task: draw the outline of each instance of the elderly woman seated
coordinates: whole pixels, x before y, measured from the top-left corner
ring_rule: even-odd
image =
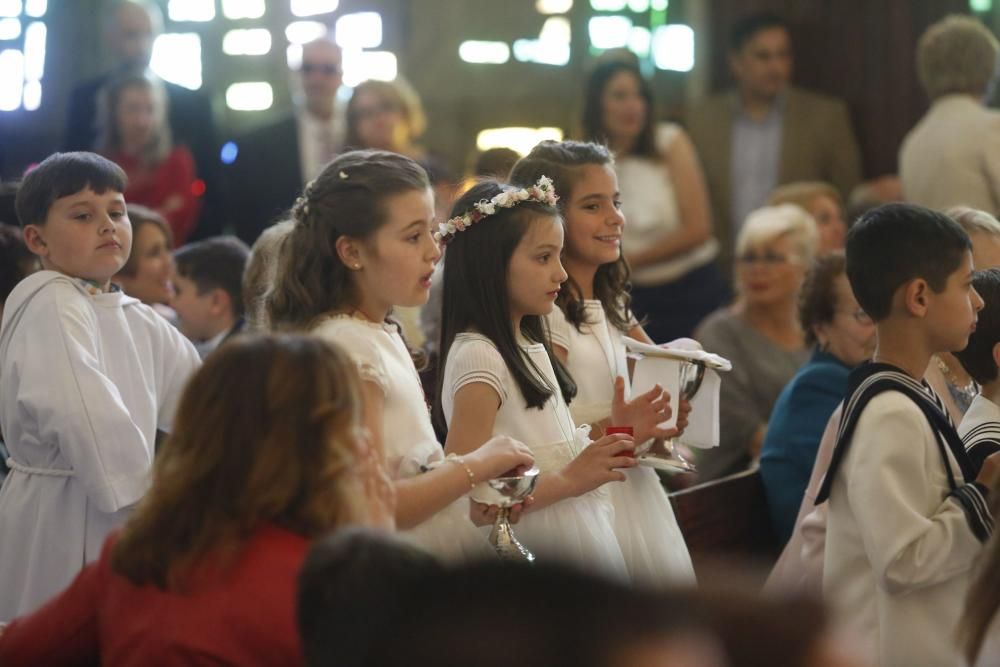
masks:
[[[873,322],[859,306],[846,276],[846,262],[843,253],[834,253],[816,260],[803,286],[799,306],[799,316],[806,342],[814,346],[812,356],[780,394],[773,410],[762,449],[760,468],[774,529],[782,544],[789,539],[811,474],[824,428],[831,415],[846,394],[849,370],[872,357],[875,345],[875,328]]]
[[[793,204],[761,208],[748,216],[737,238],[736,281],[738,297],[734,304],[711,315],[699,327],[694,336],[708,350],[731,360],[734,370],[723,378],[720,399],[720,447],[697,451],[698,475],[702,481],[720,477],[745,469],[760,452],[773,406],[783,388],[807,359],[808,354],[796,313],[798,295],[807,269],[813,261],[818,243],[816,223],[806,211]]]

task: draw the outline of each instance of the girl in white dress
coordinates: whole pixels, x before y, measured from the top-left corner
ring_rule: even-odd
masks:
[[[541,473],[534,494],[534,501],[516,529],[517,538],[540,559],[568,561],[589,570],[597,569],[625,579],[630,575],[614,528],[615,512],[606,483],[626,479],[621,469],[635,466],[635,459],[626,453],[635,446],[628,435],[611,435],[591,443],[585,432],[577,429],[567,405],[576,388],[562,364],[554,357],[543,334],[541,318],[551,311],[566,274],[559,259],[564,237],[550,181],[543,179],[521,191],[487,180],[476,185],[456,203],[451,220],[443,225],[438,237],[448,244],[444,271],[441,358],[446,360],[439,381],[437,415],[449,428],[445,449],[458,453],[470,451],[499,432],[524,440],[531,448]]]
[[[269,318],[274,328],[309,330],[342,346],[356,363],[363,380],[367,426],[384,453],[387,471],[395,481],[397,497],[396,525],[423,548],[449,561],[491,554],[488,543],[469,518],[470,504],[464,497],[475,484],[534,461],[526,446],[506,438],[495,438],[477,448],[446,459],[431,425],[430,415],[411,354],[389,316],[393,306],[419,306],[427,301],[431,275],[441,253],[432,236],[434,200],[425,171],[411,159],[384,151],[359,151],[343,154],[328,165],[316,180],[308,184],[292,210],[293,227],[283,244],[274,287],[268,297]]]
[[[610,425],[633,427],[636,443],[677,434],[656,427],[663,415],[648,409],[648,403],[669,402],[669,395],[655,387],[650,393],[629,401],[629,369],[626,358],[625,335],[644,342],[652,342],[630,312],[627,286],[629,270],[620,250],[624,223],[616,175],[608,149],[595,143],[568,142],[542,142],[514,167],[510,178],[515,185],[528,185],[544,174],[552,178],[556,191],[562,193],[558,206],[563,219],[566,241],[562,259],[569,276],[556,301],[556,308],[544,319],[554,354],[566,365],[577,386],[577,394],[569,408],[576,423],[591,424],[595,435]],[[627,483],[609,488],[615,511],[615,531],[633,579],[654,585],[694,582],[692,562],[669,501],[656,473],[651,468],[639,467],[626,471]]]

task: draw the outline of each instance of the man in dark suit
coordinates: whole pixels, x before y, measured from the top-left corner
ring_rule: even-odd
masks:
[[[830,182],[846,198],[861,176],[859,148],[851,127],[846,104],[834,98],[791,87],[792,55],[788,26],[780,17],[768,14],[756,14],[745,18],[735,26],[730,37],[730,68],[736,82],[735,90],[713,96],[690,110],[687,125],[703,165],[711,196],[716,231],[722,246],[722,257],[728,269],[737,232],[747,214],[765,204],[770,193],[776,186],[802,180]]]
[[[302,61],[299,71],[303,96],[293,113],[249,133],[237,141],[237,158],[226,170],[231,211],[234,215],[237,235],[251,245],[264,229],[279,219],[292,205],[306,182],[316,177],[343,145],[345,130],[344,114],[337,109],[336,94],[342,82],[341,55],[340,48],[326,38],[303,45]]]
[[[97,122],[98,99],[105,84],[120,74],[132,71],[145,71],[149,65],[154,37],[162,28],[162,17],[156,7],[131,1],[123,1],[116,5],[108,16],[104,31],[105,38],[117,62],[113,70],[76,87],[71,93],[64,145],[65,150],[93,150],[98,133]],[[168,116],[173,142],[187,145],[195,158],[197,176],[205,183],[201,218],[193,233],[195,239],[221,233],[224,223],[224,217],[219,180],[219,153],[214,134],[214,124],[209,100],[205,95],[164,81],[168,102]]]

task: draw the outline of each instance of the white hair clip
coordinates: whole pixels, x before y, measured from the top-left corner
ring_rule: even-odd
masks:
[[[348,175],[345,171],[340,171],[339,174],[339,178],[342,180],[347,180],[349,176]]]

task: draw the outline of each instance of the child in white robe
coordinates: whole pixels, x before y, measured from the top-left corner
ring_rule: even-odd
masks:
[[[29,249],[40,258],[43,268],[17,285],[6,301],[0,332],[0,421],[8,451],[11,471],[0,492],[0,622],[30,612],[67,585],[88,561],[96,559],[106,535],[122,522],[147,490],[157,429],[168,431],[177,400],[188,375],[200,364],[193,346],[158,314],[109,283],[127,259],[131,246],[131,229],[124,203],[125,176],[118,166],[90,152],[52,155],[25,177],[15,203]]]
[[[853,629],[869,661],[880,666],[944,667],[964,665],[956,639],[956,627],[979,554],[994,525],[987,498],[1000,470],[1000,455],[992,455],[978,471],[972,463],[937,394],[921,379],[933,353],[964,349],[984,302],[972,286],[972,257],[968,235],[949,217],[917,206],[890,204],[866,213],[850,231],[847,244],[847,275],[860,305],[876,323],[878,340],[874,360],[852,371],[836,446],[816,502],[829,501],[823,577],[824,594],[843,622]]]

